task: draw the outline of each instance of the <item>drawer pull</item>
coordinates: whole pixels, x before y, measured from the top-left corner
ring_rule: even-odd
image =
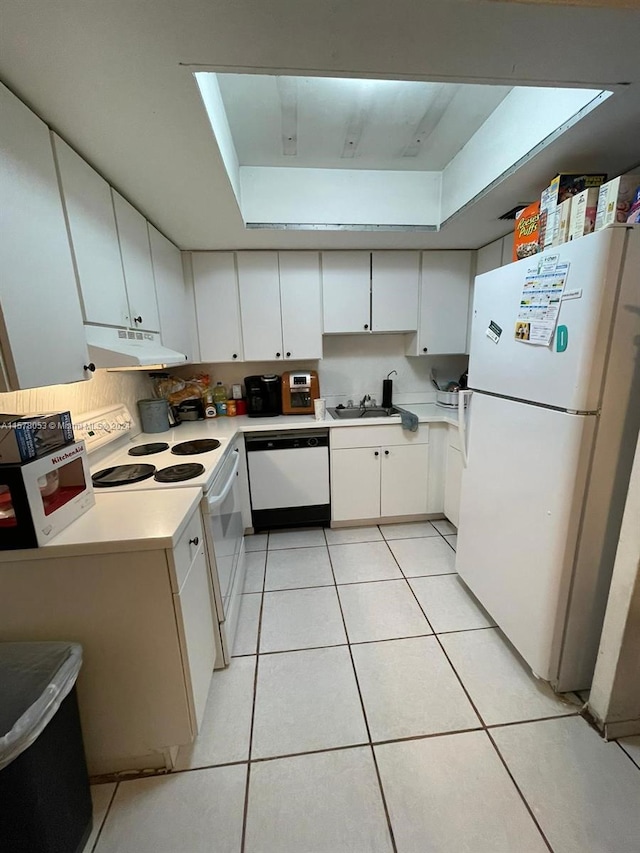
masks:
[[[199,537],[197,536],[192,539],[189,540],[189,544],[194,544],[192,545],[198,546],[199,542]]]

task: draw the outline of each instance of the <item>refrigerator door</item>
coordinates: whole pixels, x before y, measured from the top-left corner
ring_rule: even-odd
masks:
[[[475,287],[468,385],[473,389],[579,412],[597,411],[601,401],[604,366],[608,348],[611,323],[628,228],[620,227],[607,229],[477,277]],[[576,298],[562,299],[558,322],[566,328],[566,349],[558,353],[556,339],[548,346],[538,346],[516,340],[514,335],[523,285],[527,271],[543,259],[555,254],[561,261],[571,263],[564,291],[573,292]],[[497,344],[485,333],[493,321],[502,330]]]
[[[468,465],[463,474],[456,562],[458,573],[537,675],[556,683],[589,459],[597,417],[576,415],[474,393],[470,403],[470,428],[468,434]]]

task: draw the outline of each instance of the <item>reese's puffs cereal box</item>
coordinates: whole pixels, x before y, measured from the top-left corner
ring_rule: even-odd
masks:
[[[516,217],[514,236],[513,253],[512,258],[514,261],[529,257],[541,251],[539,243],[540,202],[538,200],[522,210]]]

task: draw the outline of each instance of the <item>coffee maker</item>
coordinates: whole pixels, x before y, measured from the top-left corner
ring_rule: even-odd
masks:
[[[281,376],[273,374],[267,375],[256,375],[245,377],[244,381],[247,401],[247,417],[271,417],[282,414],[281,395]]]
[[[282,413],[286,415],[301,414],[314,414],[314,400],[320,397],[318,376],[316,371],[287,372],[282,375]]]

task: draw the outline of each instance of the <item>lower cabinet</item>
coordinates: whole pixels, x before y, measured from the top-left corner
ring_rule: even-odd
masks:
[[[79,553],[57,556],[55,547],[29,552],[4,553],[0,565],[0,641],[74,640],[83,646],[83,664],[78,681],[78,697],[86,757],[91,776],[122,771],[172,767],[178,746],[193,742],[201,723],[217,654],[215,612],[199,507],[172,549],[159,548],[152,540],[122,542],[119,551],[92,554],[90,544]]]
[[[457,428],[449,426],[447,440],[445,471],[444,506],[444,513],[448,520],[457,527],[459,526],[459,511],[461,484],[463,469],[463,463]]]
[[[348,521],[410,515],[422,515],[428,512],[429,426],[422,423],[416,433],[406,432],[399,426],[350,427],[331,430],[331,487],[332,521]]]

